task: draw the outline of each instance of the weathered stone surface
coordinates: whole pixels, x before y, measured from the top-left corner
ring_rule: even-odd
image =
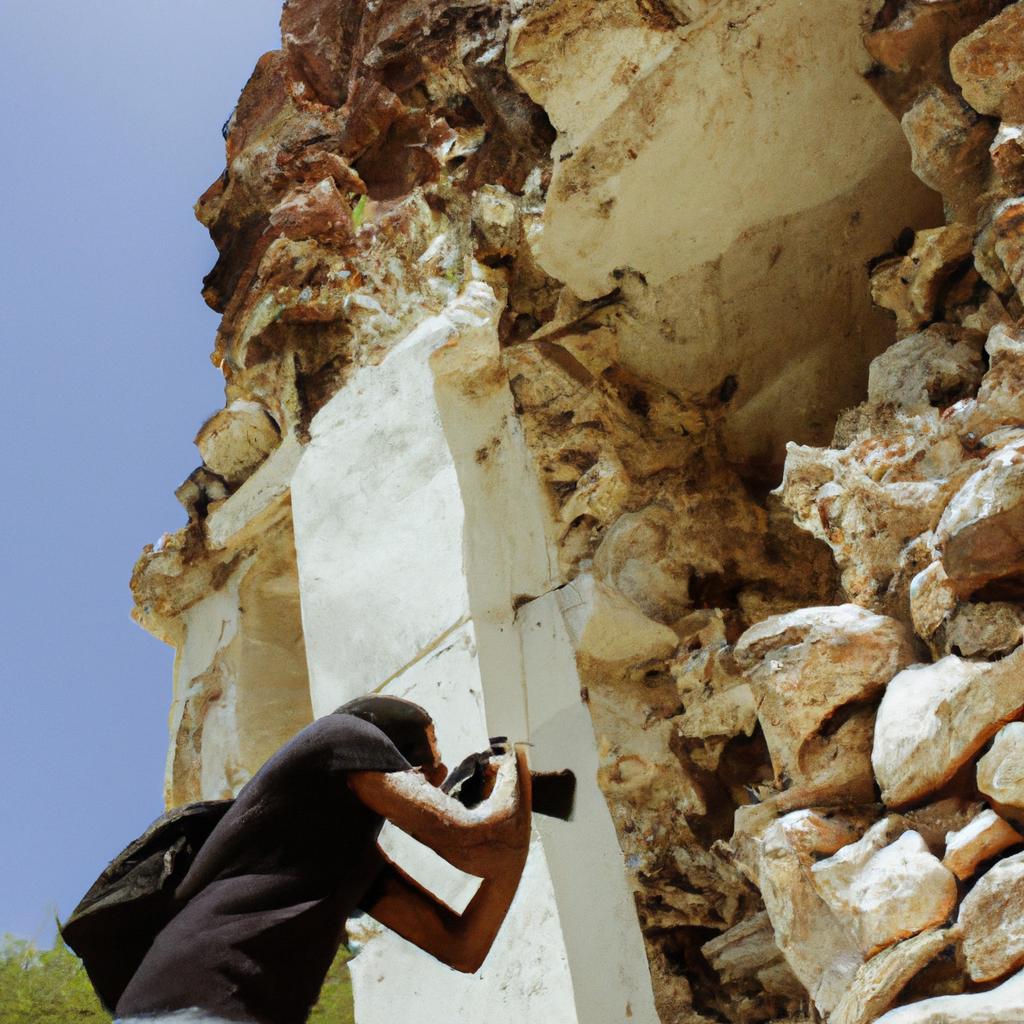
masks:
[[[913,661],[913,648],[906,628],[900,623],[849,604],[831,608],[807,609],[766,619],[746,632],[736,644],[735,659],[745,669],[757,703],[757,713],[771,753],[777,781],[785,780],[807,784],[816,778],[803,764],[806,747],[842,708],[878,698],[890,678]],[[864,763],[851,774],[870,779],[865,748],[848,752]],[[847,756],[840,746],[837,757]]]
[[[890,947],[868,961],[861,967],[848,990],[829,1018],[830,1024],[871,1024],[894,1003],[908,982],[956,940],[951,929],[927,931]]]
[[[757,706],[753,691],[735,661],[731,646],[725,643],[724,631],[691,654],[674,662],[670,668],[686,712],[676,721],[679,734],[685,738],[703,741],[703,758],[695,750],[690,753],[701,766],[716,771],[728,740],[740,736],[752,737],[757,724]]]
[[[985,346],[990,366],[979,389],[976,401],[965,403],[958,411],[957,419],[962,421],[964,431],[976,439],[981,439],[1004,427],[1018,426],[1024,419],[1024,340],[1018,330],[1001,323],[993,326],[989,332]]]
[[[950,69],[966,100],[976,110],[985,114],[995,114],[1009,121],[1019,123],[1024,117],[1024,87],[1021,82],[1020,68],[1024,58],[1024,8],[1016,2],[956,44],[950,52]]]
[[[944,79],[948,74],[946,64],[950,47],[1005,5],[1005,0],[962,0],[954,5],[938,0],[922,0],[922,2],[884,7],[877,13],[872,30],[865,38],[865,45],[872,57],[886,70],[899,73],[894,84],[885,77],[874,83],[883,97],[899,109],[907,104],[898,102],[908,95],[912,98],[924,83]]]
[[[805,987],[820,1010],[828,1014],[837,1005],[863,963],[863,956],[845,923],[837,917],[819,895],[813,883],[812,869],[815,858],[831,855],[857,837],[851,828],[837,821],[830,821],[809,811],[798,811],[784,817],[765,831],[758,844],[757,875],[763,898],[779,946],[793,972]]]
[[[762,912],[752,916],[701,947],[701,953],[716,973],[721,984],[732,993],[745,1012],[764,1012],[765,995],[784,1000],[790,1015],[796,1012],[801,1001],[806,998],[805,991],[787,964],[775,940],[775,936],[767,913]]]
[[[880,307],[891,310],[896,316],[897,328],[900,334],[910,333],[934,318],[940,303],[945,302],[947,290],[955,283],[957,272],[970,267],[972,235],[967,226],[955,224],[918,231],[911,249],[905,256],[888,260],[879,264],[872,273],[871,286],[873,299]]]
[[[739,381],[722,431],[732,457],[777,460],[780,443],[796,435],[803,442],[858,394],[842,376],[859,358],[862,373],[884,328],[882,315],[863,306],[862,265],[890,243],[891,229],[882,230],[876,213],[881,196],[899,196],[901,223],[934,223],[929,197],[898,168],[907,169],[905,142],[860,75],[867,63],[862,44],[863,2],[844,0],[827,11],[786,0],[750,10],[744,0],[724,0],[679,30],[650,16],[651,5],[619,1],[594,5],[564,0],[528,6],[513,33],[508,57],[513,76],[549,114],[558,132],[552,178],[536,248],[542,266],[589,300],[622,286],[638,316],[635,330],[622,333],[625,366],[684,391],[711,392],[731,375]],[[841,360],[830,357],[829,305],[837,301],[860,356],[846,344]],[[806,260],[811,238],[841,237],[847,260]],[[811,142],[821,111],[833,111],[831,144],[824,148]],[[816,300],[803,318],[788,315],[794,296],[814,293]],[[801,89],[791,89],[791,68],[803,67]],[[768,325],[784,320],[789,323],[784,342]]]
[[[998,809],[1015,816],[1024,815],[1024,722],[1012,722],[1001,729],[996,735],[989,750],[978,762],[977,773],[978,788]]]
[[[995,255],[1000,261],[1009,280],[1016,290],[1018,296],[1024,296],[1024,200],[1017,198],[1005,200],[995,211],[990,224],[990,236]]]
[[[961,596],[969,596],[985,588],[1013,592],[1015,578],[1024,575],[1024,441],[999,449],[987,458],[950,501],[936,528],[936,544],[940,551],[946,574]]]
[[[918,635],[926,640],[933,636],[950,615],[957,608],[957,599],[955,590],[950,582],[940,561],[936,560],[912,579],[909,590],[910,608],[913,625]]]
[[[230,484],[239,484],[259,465],[281,441],[279,428],[263,407],[251,401],[236,400],[208,420],[196,436],[195,442],[207,466]]]
[[[962,995],[944,996],[928,999],[891,1011],[878,1019],[876,1024],[1003,1024],[1020,1019],[1024,1012],[1024,975],[1019,974],[990,991]]]
[[[976,392],[983,376],[983,365],[980,347],[970,335],[940,327],[931,327],[920,333],[908,336],[895,344],[874,360],[869,368],[868,389],[868,403],[891,403],[910,414],[926,412],[931,407],[950,405],[959,398]]]
[[[962,829],[947,834],[943,864],[962,880],[972,877],[981,863],[996,856],[1009,847],[1024,841],[1024,837],[992,810],[988,809],[978,815]]]
[[[876,824],[857,842],[845,847],[832,856],[813,865],[812,876],[819,893],[839,920],[848,921],[855,930],[863,953],[869,958],[896,942],[944,923],[956,904],[957,892],[954,876],[929,851],[922,837],[915,831],[904,831],[900,822],[890,818]]]
[[[962,467],[962,448],[937,417],[923,416],[901,422],[899,431],[865,438],[841,450],[789,446],[780,495],[800,526],[829,544],[842,573],[843,586],[850,599],[873,610],[902,613],[908,600],[910,580],[933,559],[926,547],[919,553],[924,565],[904,561],[916,543],[936,526],[957,483],[970,472]]]
[[[972,663],[951,655],[932,665],[915,666],[902,671],[891,680],[880,705],[876,722],[872,761],[884,802],[895,808],[917,802],[941,789],[1004,724],[1024,712],[1024,655],[1019,650],[994,663]]]
[[[1017,604],[1006,602],[970,603],[960,605],[948,623],[945,633],[945,650],[968,657],[997,657],[1008,653],[1021,644],[1024,631],[1024,610]]]
[[[912,168],[921,180],[941,193],[952,206],[955,219],[969,219],[972,215],[982,188],[995,128],[988,120],[982,119],[952,92],[933,87],[924,91],[903,117],[901,123],[912,150]]]
[[[958,921],[963,933],[963,948],[969,974],[973,981],[994,981],[1024,964],[1024,852],[1000,860],[980,878],[961,904]]]

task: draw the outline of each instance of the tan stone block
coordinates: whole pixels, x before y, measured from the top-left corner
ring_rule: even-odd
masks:
[[[985,114],[995,114],[1006,120],[1017,121],[1024,115],[1024,76],[1020,73],[1024,62],[1024,4],[1014,3],[957,43],[950,52],[950,69],[965,98],[975,110]]]
[[[903,670],[889,683],[877,714],[872,761],[884,802],[893,808],[917,803],[942,788],[1005,723],[1017,717],[1024,708],[1024,653],[1019,649],[998,662],[977,664],[950,655],[931,665],[919,665]]]
[[[826,819],[812,811],[797,811],[782,818],[767,828],[757,842],[757,872],[762,894],[777,942],[793,972],[805,987],[820,1010],[828,1013],[839,1003],[863,962],[863,957],[845,921],[837,917],[817,892],[812,879],[811,869],[815,858],[830,855],[857,837],[852,829],[840,821]]]
[[[745,670],[758,704],[758,715],[770,750],[777,780],[815,781],[802,760],[807,745],[842,707],[878,697],[891,677],[913,660],[913,649],[908,630],[896,621],[848,604],[836,607],[811,608],[766,619],[743,634],[735,646],[735,661]]]
[[[982,876],[960,906],[958,922],[963,931],[963,947],[969,975],[973,981],[982,982],[997,980],[1024,964],[1024,852],[1002,859]]]
[[[845,847],[830,858],[818,862],[811,869],[816,889],[836,915],[855,931],[863,953],[869,958],[899,941],[943,923],[956,905],[957,891],[954,875],[931,854],[919,833],[902,830],[906,827],[896,819],[888,818],[873,826],[858,842]]]
[[[995,451],[961,487],[949,502],[935,530],[935,542],[948,578],[961,597],[968,597],[985,587],[1014,593],[1024,575],[1024,442],[1018,442]]]
[[[892,1005],[908,982],[955,940],[952,929],[927,931],[890,947],[868,961],[861,967],[849,989],[829,1018],[829,1024],[871,1024]]]
[[[956,594],[945,573],[941,561],[936,560],[912,579],[909,590],[911,614],[915,630],[919,636],[926,640],[932,637],[957,606]]]
[[[1024,837],[992,810],[987,808],[960,830],[948,833],[946,837],[946,847],[943,863],[961,880],[972,877],[980,864],[1019,842],[1024,842]]]
[[[997,733],[988,752],[980,759],[977,768],[977,782],[979,790],[992,801],[994,807],[1015,816],[1024,815],[1024,722],[1014,722],[1007,725]]]

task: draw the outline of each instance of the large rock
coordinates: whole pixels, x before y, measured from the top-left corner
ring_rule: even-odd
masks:
[[[982,876],[961,904],[958,921],[963,931],[963,948],[969,974],[972,980],[979,982],[996,980],[1024,964],[1024,853],[1018,853],[999,862]]]
[[[903,670],[889,684],[878,710],[871,761],[885,802],[891,807],[902,807],[919,801],[941,789],[1002,726],[1024,712],[1024,656],[1020,649],[995,663],[973,663],[951,655],[931,665],[920,665]]]
[[[280,430],[266,410],[259,403],[236,399],[205,422],[196,437],[195,442],[207,466],[229,483],[238,484],[247,478],[281,442]]]
[[[1024,442],[1009,445],[994,452],[964,484],[949,503],[936,528],[936,538],[946,573],[953,585],[962,596],[969,596],[985,587],[994,587],[1016,593],[1021,589],[1020,577],[1024,574]]]
[[[878,1019],[874,1024],[1009,1024],[1024,1018],[1024,972],[1013,977],[1000,986],[988,991],[961,995],[941,996],[920,1001],[891,1011]]]
[[[910,414],[925,411],[936,405],[950,405],[957,399],[976,390],[981,381],[984,371],[979,343],[974,345],[963,339],[962,333],[939,327],[931,327],[921,332],[903,338],[871,362],[868,381],[868,402],[891,403]]]
[[[811,870],[816,858],[827,857],[857,838],[851,828],[836,820],[829,820],[810,811],[797,811],[782,818],[765,831],[758,843],[757,875],[765,905],[779,946],[793,972],[805,987],[820,1010],[827,1013],[836,1006],[852,982],[863,962],[863,957],[845,921],[835,915],[816,890]]]
[[[988,165],[988,150],[996,129],[989,121],[978,117],[961,99],[945,89],[933,87],[924,91],[901,121],[912,150],[912,167],[921,180],[947,197],[954,209],[954,214],[969,215],[977,201]],[[968,239],[967,255],[971,251]]]
[[[990,658],[1005,655],[1021,644],[1024,633],[1024,609],[1019,604],[1008,602],[979,602],[962,604],[951,617],[945,629],[944,653],[956,653],[970,658],[979,657]]]
[[[820,861],[812,867],[812,875],[818,891],[839,919],[847,922],[856,933],[865,956],[870,958],[888,946],[944,922],[956,904],[957,893],[955,877],[929,851],[922,837],[916,831],[902,831],[904,827],[897,819],[886,819],[874,826],[857,842],[843,848],[831,857]]]
[[[985,809],[962,828],[947,834],[943,864],[962,880],[972,877],[981,863],[996,856],[1009,847],[1024,841],[1024,837],[992,810]]]
[[[846,448],[813,448],[791,444],[788,448],[783,480],[777,492],[799,526],[829,545],[842,574],[843,587],[850,600],[873,610],[905,614],[911,579],[933,559],[927,537],[935,527],[959,483],[971,473],[963,467],[963,446],[934,409],[923,415],[909,415],[890,422],[885,416],[887,406],[875,433],[873,409],[863,411],[870,427],[857,429],[853,437],[842,441]]]
[[[909,981],[956,940],[951,929],[927,931],[885,950],[865,963],[858,972],[851,986],[829,1018],[829,1024],[871,1024],[893,1004]]]
[[[863,286],[863,263],[888,247],[892,233],[880,210],[895,202],[901,224],[935,223],[929,198],[910,174],[906,142],[861,77],[869,62],[862,45],[863,0],[838,0],[827,7],[782,0],[751,8],[746,0],[722,0],[693,17],[681,3],[651,5],[619,0],[598,5],[560,0],[526,7],[509,40],[508,63],[514,78],[546,110],[558,132],[552,178],[536,249],[543,268],[588,300],[622,287],[639,315],[634,329],[623,333],[625,364],[684,391],[711,392],[732,375],[737,382],[722,430],[735,457],[777,460],[784,440],[825,441],[836,409],[856,401],[867,364],[890,338],[883,313],[870,308]],[[839,307],[844,325],[844,342],[829,329]],[[821,117],[829,117],[829,145],[820,145]],[[800,67],[800,88],[793,88],[792,72]],[[829,256],[811,255],[822,242]],[[770,325],[787,323],[781,334]]]
[[[950,52],[950,69],[966,100],[978,112],[997,115],[1010,122],[1019,122],[1024,114],[1024,83],[1021,78],[1020,69],[1024,60],[1024,5],[1016,2],[956,44]]]
[[[1024,340],[1018,330],[998,322],[989,331],[985,347],[990,367],[979,388],[976,401],[965,402],[958,412],[957,419],[963,431],[977,438],[985,437],[1001,427],[1018,426],[1024,421]]]
[[[978,763],[977,782],[979,790],[992,801],[994,806],[1015,816],[1024,815],[1024,722],[1014,722],[1007,725],[996,734],[991,747]]]
[[[891,678],[914,659],[912,642],[903,624],[848,604],[836,607],[812,608],[768,618],[744,633],[735,646],[735,660],[746,672],[758,704],[758,717],[770,750],[777,780],[814,781],[802,760],[807,746],[843,708],[877,698]],[[839,751],[838,756],[860,757],[860,750]]]

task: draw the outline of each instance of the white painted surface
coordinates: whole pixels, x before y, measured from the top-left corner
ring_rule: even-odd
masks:
[[[372,691],[401,671],[467,616],[467,603],[462,568],[462,510],[457,481],[433,401],[433,383],[427,360],[430,350],[447,336],[440,324],[423,330],[378,366],[363,368],[325,407],[312,423],[312,438],[292,480],[293,510],[313,708],[317,716],[334,709],[343,697]]]
[[[435,719],[442,753],[449,765],[486,745],[488,730],[535,743],[530,758],[538,767],[573,767],[581,783],[576,815],[570,824],[539,819],[520,890],[489,957],[478,975],[459,975],[392,934],[362,922],[365,944],[351,965],[359,1024],[432,1024],[439,1019],[497,1024],[652,1024],[656,1021],[647,962],[610,815],[596,784],[597,754],[589,715],[581,702],[573,648],[558,601],[552,525],[522,438],[500,359],[496,325],[501,306],[488,286],[476,281],[441,314],[422,324],[378,366],[364,367],[319,414],[291,486],[305,635],[315,715],[327,713],[354,696],[375,690],[407,697],[425,706]],[[460,880],[405,845],[399,861],[443,897],[457,900]],[[545,593],[520,609],[519,625],[513,622],[513,604]],[[540,621],[536,634],[521,624]]]
[[[378,366],[364,367],[315,419],[310,443],[295,474],[292,495],[306,641],[315,714],[322,715],[355,696],[376,690],[408,698],[424,706],[435,719],[441,753],[450,766],[487,744],[482,681],[463,558],[464,509],[454,462],[435,403],[431,352],[484,332],[496,340],[495,321],[500,309],[490,288],[477,282],[444,313],[423,323]],[[453,1021],[536,1022],[540,1024],[578,1024],[564,946],[543,849],[536,837],[518,895],[486,963],[477,975],[460,975],[382,928],[365,931],[366,944],[351,965],[359,1024],[390,1024],[399,1013],[406,1024],[434,1024],[440,1012]],[[404,868],[454,904],[466,899],[466,886],[455,871],[416,850],[413,843],[392,833],[385,841]]]
[[[597,784],[598,757],[591,718],[580,698],[581,683],[577,673],[572,632],[565,618],[568,605],[577,628],[586,611],[581,607],[589,591],[574,591],[567,601],[568,586],[521,607],[515,623],[520,644],[531,742],[531,762],[538,770],[572,769],[578,781],[573,819],[567,823],[540,817],[535,820],[547,853],[572,974],[580,1024],[619,1024],[626,1019],[637,1024],[657,1024],[650,974],[633,898],[627,883],[620,847],[605,799]]]

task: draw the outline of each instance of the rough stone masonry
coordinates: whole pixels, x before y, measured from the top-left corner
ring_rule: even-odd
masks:
[[[168,804],[232,795],[287,736],[349,697],[372,690],[410,696],[431,710],[448,758],[479,748],[489,730],[532,741],[536,767],[573,767],[582,783],[574,822],[540,822],[514,912],[482,972],[463,979],[369,927],[353,967],[359,1022],[438,1019],[571,1024],[826,1021],[836,1024],[1004,1024],[1024,1018],[1024,3],[988,0],[287,0],[280,49],[261,57],[226,128],[226,169],[195,206],[221,254],[202,294],[223,315],[212,358],[226,379],[225,404],[197,433],[202,465],[177,489],[189,523],[144,551],[132,577],[138,622],[177,648],[167,779]],[[454,903],[466,885],[391,836],[395,855]]]

